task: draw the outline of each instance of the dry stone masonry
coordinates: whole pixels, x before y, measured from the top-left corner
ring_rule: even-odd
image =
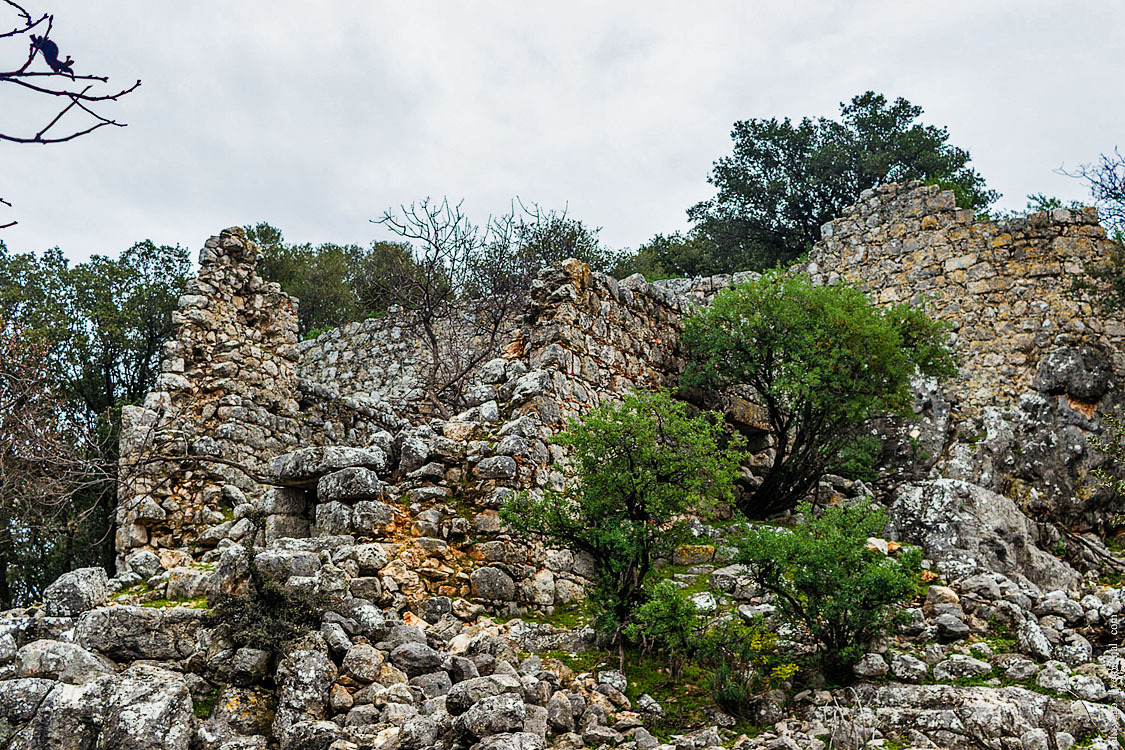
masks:
[[[1089,300],[1078,300],[1071,290],[1074,282],[1090,264],[1106,260],[1113,246],[1098,223],[1095,209],[1056,209],[1006,221],[976,221],[972,209],[957,209],[952,192],[914,182],[866,191],[859,202],[822,228],[823,239],[809,256],[808,273],[829,283],[842,279],[855,284],[882,303],[928,303],[931,313],[951,324],[963,372],[948,390],[965,415],[977,414],[986,406],[1012,405],[1033,385],[1040,360],[1062,346],[1081,352],[1085,344],[1096,344],[1118,354],[1110,367],[1119,374],[1125,370],[1125,323],[1095,313]],[[1104,376],[1069,388],[1058,372],[1046,386],[1051,392],[1065,392],[1080,403],[1094,403],[1104,394],[1109,378]]]
[[[255,274],[260,251],[236,227],[209,239],[200,253],[198,278],[192,282],[173,316],[178,329],[176,338],[166,344],[156,391],[148,395],[143,406],[124,408],[121,453],[125,470],[119,495],[117,547],[122,556],[138,546],[165,549],[190,547],[206,529],[224,520],[223,511],[259,489],[250,472],[259,471],[266,458],[301,444],[296,397],[297,330],[296,301]],[[227,463],[201,460],[219,458]]]
[[[177,339],[167,344],[157,391],[124,414],[117,575],[90,568],[67,574],[48,589],[43,607],[0,615],[0,726],[8,748],[99,747],[225,750],[520,750],[600,748],[679,750],[890,746],[1016,749],[1065,748],[1080,740],[1110,750],[1125,727],[1125,652],[1118,649],[1125,589],[1097,583],[1099,537],[1062,534],[1106,524],[1102,501],[1084,479],[1102,458],[1085,446],[1110,414],[1120,415],[1125,327],[1070,292],[1072,278],[1107,254],[1109,246],[1092,212],[1055,211],[1006,222],[978,222],[939,189],[914,183],[880,187],[828,225],[804,268],[819,283],[855,282],[883,304],[925,300],[953,328],[961,373],[947,384],[917,383],[915,419],[879,427],[900,482],[882,497],[892,521],[886,536],[921,546],[941,582],[907,610],[895,638],[871,643],[848,690],[768,691],[745,708],[763,733],[736,739],[721,711],[709,726],[659,739],[653,734],[665,709],[612,668],[573,671],[562,656],[591,646],[593,630],[531,623],[526,615],[550,616],[580,601],[595,572],[589,557],[511,535],[496,510],[513,493],[563,485],[557,465],[567,457],[550,440],[570,419],[636,388],[674,385],[684,363],[677,336],[684,314],[750,274],[647,283],[639,275],[617,282],[574,260],[543,270],[498,351],[469,374],[463,412],[439,419],[424,389],[428,353],[402,314],[356,323],[298,344],[295,301],[256,275],[258,249],[236,228],[207,240],[198,278],[180,302]],[[329,597],[320,625],[278,654],[236,645],[205,611],[206,596],[247,592],[254,579]],[[676,550],[674,582],[707,588],[691,598],[700,609],[770,619],[775,610],[732,561],[727,530],[693,520],[694,543]],[[869,494],[863,483],[828,476],[821,489],[838,503]],[[731,400],[722,406],[744,432],[763,431],[752,404]],[[891,555],[897,544],[873,538],[872,548]],[[743,479],[753,483],[761,455],[746,465]]]

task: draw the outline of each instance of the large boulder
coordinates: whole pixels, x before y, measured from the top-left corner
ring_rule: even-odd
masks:
[[[280,738],[286,737],[290,729],[300,722],[324,720],[332,685],[337,677],[337,669],[319,642],[290,652],[278,665],[276,676],[278,705],[273,724],[273,734]]]
[[[113,692],[108,706],[100,747],[122,750],[188,750],[192,736],[193,704],[189,689],[183,675],[150,664],[135,664],[127,670]]]
[[[470,582],[473,595],[487,600],[502,601],[512,601],[515,594],[515,584],[512,578],[502,569],[490,566],[476,569],[470,575]]]
[[[373,470],[361,467],[349,467],[326,475],[320,478],[317,484],[317,498],[320,503],[332,501],[352,502],[358,500],[380,500],[384,497],[386,485]]]
[[[19,706],[28,707],[34,699],[30,718],[13,729],[6,739],[6,750],[90,750],[97,747],[107,716],[115,680],[108,675],[81,685],[53,682],[52,687],[43,694],[41,682],[33,683],[29,680],[17,680],[18,688],[7,695],[11,702],[3,705],[3,709]],[[5,715],[10,724],[16,724],[15,715]]]
[[[103,656],[94,654],[75,644],[59,641],[40,639],[20,648],[17,654],[16,676],[31,678],[37,677],[53,679],[72,684],[83,684],[102,675],[112,674],[116,671],[113,662]]]
[[[507,674],[497,674],[473,678],[454,684],[446,696],[446,707],[450,714],[456,716],[465,712],[474,704],[487,697],[508,693],[517,694],[522,694],[522,683],[516,676]]]
[[[1065,346],[1054,350],[1040,360],[1032,386],[1038,391],[1052,395],[1065,394],[1082,402],[1096,402],[1107,392],[1113,373],[1112,360],[1106,352],[1090,346],[1075,347]]]
[[[387,470],[388,462],[386,453],[378,447],[359,448],[342,446],[318,446],[301,449],[280,455],[272,460],[269,466],[271,477],[276,483],[291,487],[316,488],[320,478],[337,471],[357,467],[368,469],[380,474]]]
[[[159,660],[178,660],[190,656],[200,648],[200,635],[206,611],[183,607],[176,607],[164,610],[137,606],[116,606],[89,611],[78,620],[74,639],[84,648],[101,653],[119,662],[144,659]]]
[[[471,738],[483,738],[495,734],[515,732],[522,730],[527,711],[524,701],[519,695],[505,693],[484,698],[472,705],[467,711],[456,718],[455,726],[461,734]]]
[[[948,579],[959,579],[983,572],[1000,572],[1012,578],[1024,578],[1039,586],[1071,588],[1080,580],[1079,574],[1067,564],[1037,546],[1039,528],[1009,498],[965,481],[952,479],[937,479],[905,484],[895,490],[889,509],[891,538],[920,545]]]
[[[64,574],[44,590],[44,610],[48,617],[68,617],[80,615],[105,603],[108,595],[107,578],[105,570],[99,567],[89,567],[75,570]]]

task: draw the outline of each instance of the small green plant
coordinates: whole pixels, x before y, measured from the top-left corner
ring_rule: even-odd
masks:
[[[219,695],[219,688],[216,687],[200,698],[196,698],[193,702],[193,712],[195,716],[201,719],[209,719]]]
[[[1052,548],[1052,554],[1060,558],[1064,558],[1067,550],[1067,542],[1063,539],[1059,539]]]
[[[809,520],[792,529],[754,528],[740,540],[737,561],[745,566],[760,588],[774,594],[779,616],[788,623],[803,630],[818,649],[820,665],[828,677],[842,682],[850,676],[850,667],[863,653],[867,643],[892,624],[894,605],[916,596],[922,555],[917,549],[903,549],[892,559],[866,547],[867,538],[881,534],[886,522],[886,514],[865,502],[851,507],[828,507],[817,517],[807,503],[799,509]]]
[[[732,715],[744,718],[752,698],[787,681],[798,671],[798,667],[778,652],[776,634],[767,630],[759,619],[749,623],[735,617],[721,618],[710,625],[699,641],[700,660],[710,668],[710,690],[716,704]]]
[[[521,494],[501,508],[501,518],[516,530],[589,553],[595,561],[597,580],[590,596],[600,630],[619,642],[622,628],[630,622],[634,611],[648,599],[648,586],[656,558],[669,556],[676,545],[687,539],[687,524],[682,515],[687,509],[704,510],[713,502],[729,500],[738,468],[737,438],[725,447],[720,420],[686,416],[684,403],[673,400],[665,391],[628,395],[618,404],[603,405],[569,426],[555,441],[571,449],[568,471],[575,480],[565,492],[547,489],[541,497]]]
[[[624,632],[627,637],[640,643],[646,652],[657,648],[667,656],[670,677],[674,680],[680,680],[686,662],[699,646],[699,638],[705,622],[698,608],[688,599],[686,594],[668,580],[657,582],[650,590],[648,600],[633,612],[633,621],[625,627]]]

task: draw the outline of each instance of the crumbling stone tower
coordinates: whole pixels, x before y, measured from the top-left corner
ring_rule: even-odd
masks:
[[[231,228],[208,240],[200,253],[198,278],[191,282],[174,315],[178,335],[164,347],[161,376],[141,407],[126,407],[123,414],[117,543],[119,555],[156,540],[163,549],[188,546],[201,532],[224,518],[220,507],[233,505],[231,496],[259,489],[254,478],[268,459],[296,446],[300,430],[296,417],[297,303],[274,283],[267,283],[254,273],[261,253],[239,228]]]

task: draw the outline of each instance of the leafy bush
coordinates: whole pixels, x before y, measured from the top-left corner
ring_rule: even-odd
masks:
[[[854,444],[868,421],[887,413],[908,414],[911,403],[910,378],[917,372],[943,378],[955,372],[945,327],[905,304],[884,310],[872,305],[860,291],[847,285],[814,287],[807,276],[773,271],[755,281],[722,291],[709,307],[702,308],[686,320],[682,338],[693,355],[683,378],[686,385],[716,389],[749,389],[764,413],[776,442],[774,459],[757,490],[740,497],[740,510],[750,518],[762,518],[793,508],[816,484],[829,467],[839,464],[843,451]]]
[[[704,670],[707,675],[706,683],[716,704],[732,715],[745,717],[747,708],[756,696],[787,681],[798,669],[778,649],[778,636],[766,629],[760,617],[749,623],[728,613],[709,621],[681,589],[667,579],[652,586],[649,599],[633,612],[633,621],[623,630],[626,636],[641,643],[644,650],[662,651],[668,660],[669,676],[672,681],[680,680],[688,663]]]
[[[700,659],[711,667],[710,689],[715,703],[732,715],[743,716],[754,697],[787,681],[796,673],[797,667],[778,652],[776,634],[766,630],[759,618],[750,624],[734,616],[713,622],[704,632],[699,643]]]
[[[208,600],[211,611],[208,617],[210,626],[226,625],[229,636],[236,646],[253,648],[278,653],[289,643],[320,627],[321,618],[329,603],[329,599],[326,595],[290,587],[252,574],[249,594],[244,596],[222,595]]]
[[[800,509],[810,520],[791,529],[753,528],[739,542],[737,561],[745,566],[760,589],[773,593],[781,619],[804,630],[818,649],[821,667],[830,678],[847,679],[851,665],[863,654],[867,643],[882,633],[892,623],[894,606],[915,596],[922,554],[916,549],[903,550],[893,559],[866,547],[867,538],[881,534],[886,522],[886,513],[866,503],[847,508],[829,507],[818,517],[813,517],[813,509],[806,504]]]
[[[670,676],[675,681],[681,677],[685,663],[700,645],[700,638],[705,622],[700,610],[670,581],[664,580],[652,586],[648,600],[634,611],[632,622],[624,628],[624,634],[629,638],[640,643],[645,650],[659,649],[667,656]]]
[[[722,447],[722,429],[716,421],[686,416],[684,404],[673,400],[665,391],[627,395],[620,404],[600,406],[579,421],[571,421],[568,431],[557,436],[555,442],[571,449],[568,472],[579,480],[565,492],[548,490],[539,498],[526,493],[507,503],[500,513],[504,521],[517,530],[591,554],[599,577],[591,596],[602,630],[616,635],[648,597],[646,589],[655,559],[667,555],[687,537],[686,522],[677,516],[687,509],[705,509],[710,502],[729,499],[738,467],[737,446]]]

